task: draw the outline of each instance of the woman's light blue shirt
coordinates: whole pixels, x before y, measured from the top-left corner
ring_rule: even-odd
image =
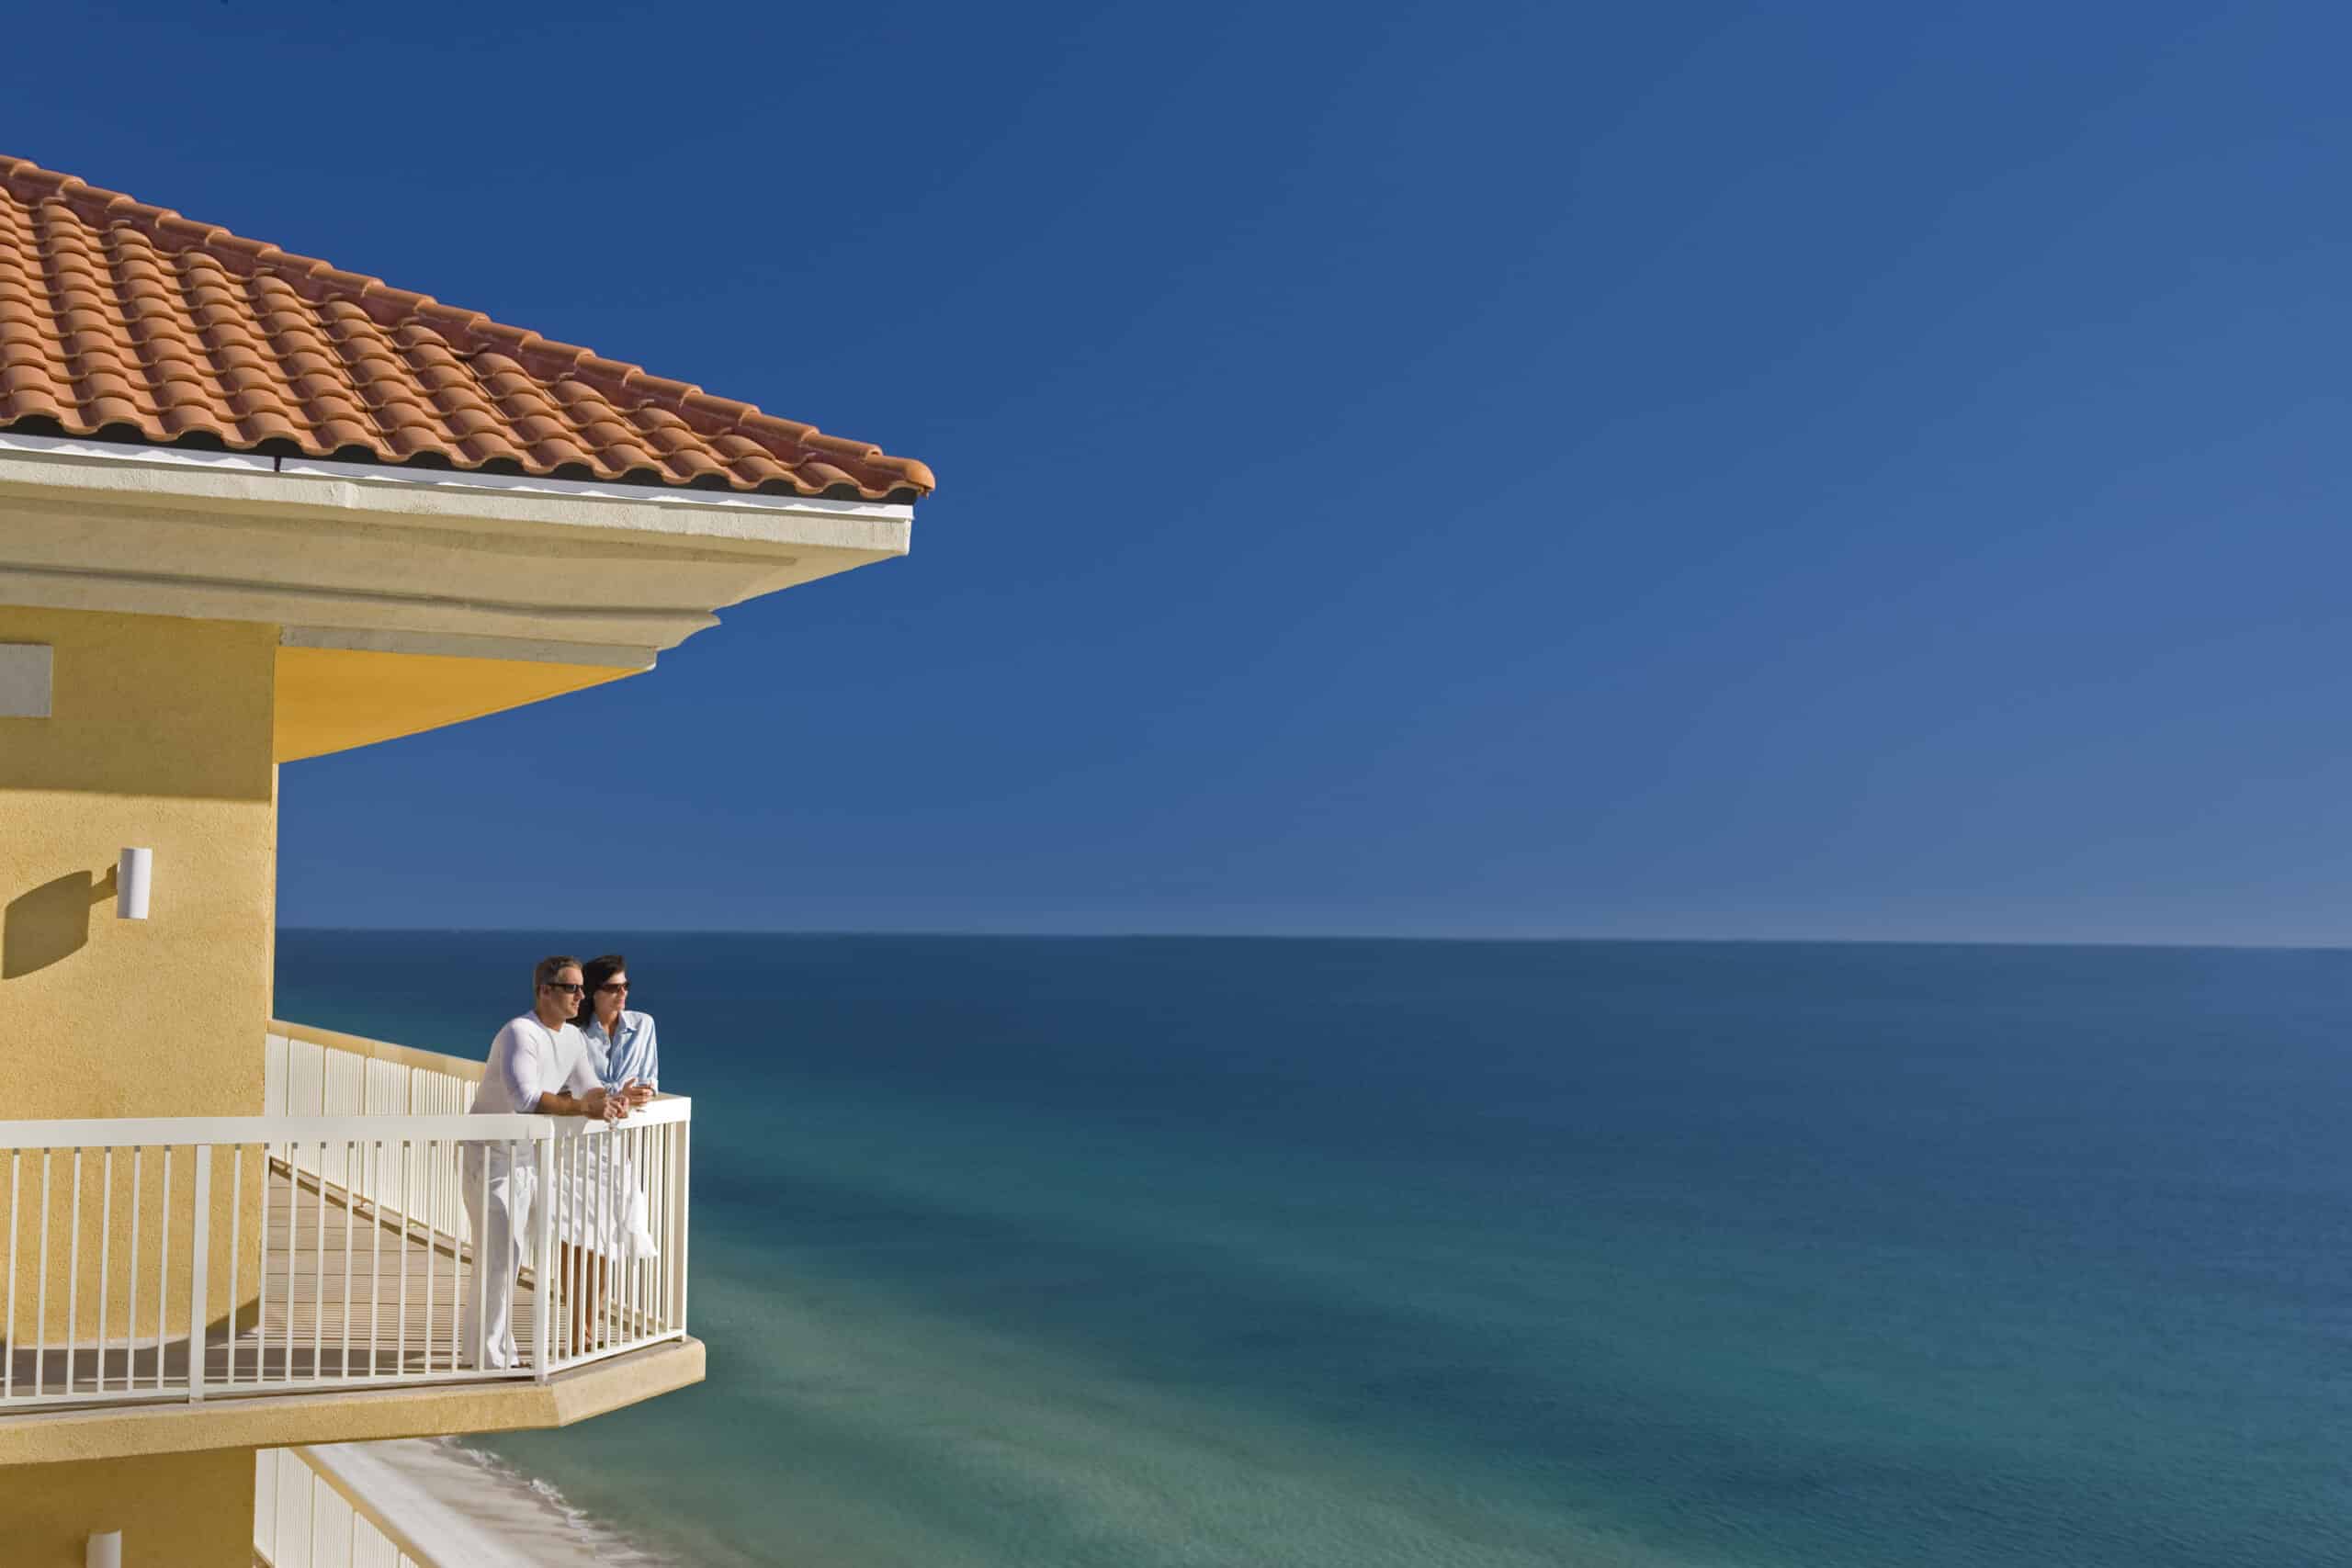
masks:
[[[655,1021],[649,1014],[624,1010],[619,1018],[616,1040],[608,1036],[601,1022],[592,1016],[580,1029],[599,1077],[606,1089],[616,1089],[631,1078],[642,1085],[658,1088],[658,1052]]]

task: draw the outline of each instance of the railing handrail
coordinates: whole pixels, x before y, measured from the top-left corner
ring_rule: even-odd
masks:
[[[539,1118],[555,1121],[560,1134],[575,1128],[582,1133],[594,1134],[624,1130],[638,1125],[682,1122],[691,1120],[692,1097],[679,1096],[662,1096],[630,1111],[619,1122],[608,1124],[596,1118]]]
[[[74,1119],[41,1121],[0,1121],[0,1149],[122,1148],[199,1145],[243,1145],[352,1141],[396,1141],[385,1135],[388,1128],[397,1128],[396,1140],[410,1142],[525,1142],[553,1139],[557,1134],[556,1118],[532,1113],[484,1114],[315,1116],[258,1116]],[[652,1120],[650,1106],[639,1114]]]
[[[0,1122],[0,1149],[120,1148],[198,1145],[243,1145],[349,1141],[518,1142],[607,1134],[613,1127],[598,1119],[559,1117],[537,1113],[390,1114],[361,1115],[97,1118]],[[691,1098],[666,1097],[631,1111],[618,1127],[690,1122]]]
[[[266,1032],[291,1040],[479,1083],[486,1072],[487,1061],[449,1055],[284,1020],[271,1019]],[[687,1105],[691,1098],[663,1092],[648,1105],[631,1113],[631,1120],[658,1122],[687,1119],[684,1110],[658,1114],[664,1107]]]
[[[266,1027],[267,1032],[377,1059],[478,1081],[485,1072],[486,1060],[455,1055],[289,1021],[271,1019]]]

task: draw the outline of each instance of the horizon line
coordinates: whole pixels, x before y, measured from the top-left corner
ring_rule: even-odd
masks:
[[[615,931],[608,941],[627,937],[788,937],[841,939],[939,939],[973,941],[1438,942],[1493,945],[1641,945],[1937,947],[2326,953],[2352,951],[2352,942],[1952,937],[1749,936],[1309,932],[1289,931],[1087,931],[961,930],[938,928],[767,928],[648,927]],[[279,932],[395,935],[544,935],[546,927],[280,924]]]

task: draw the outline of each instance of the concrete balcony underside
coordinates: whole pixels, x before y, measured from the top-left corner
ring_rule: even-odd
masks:
[[[698,1382],[705,1373],[702,1342],[690,1337],[555,1373],[547,1381],[451,1383],[210,1399],[199,1403],[50,1410],[0,1417],[0,1466],[182,1452],[221,1448],[274,1447],[561,1427]]]

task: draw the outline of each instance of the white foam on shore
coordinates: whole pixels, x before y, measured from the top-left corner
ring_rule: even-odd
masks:
[[[651,1553],[568,1500],[557,1487],[515,1470],[495,1456],[445,1438],[322,1446],[311,1450],[354,1489],[393,1520],[438,1562],[473,1568],[676,1568],[675,1560]]]

